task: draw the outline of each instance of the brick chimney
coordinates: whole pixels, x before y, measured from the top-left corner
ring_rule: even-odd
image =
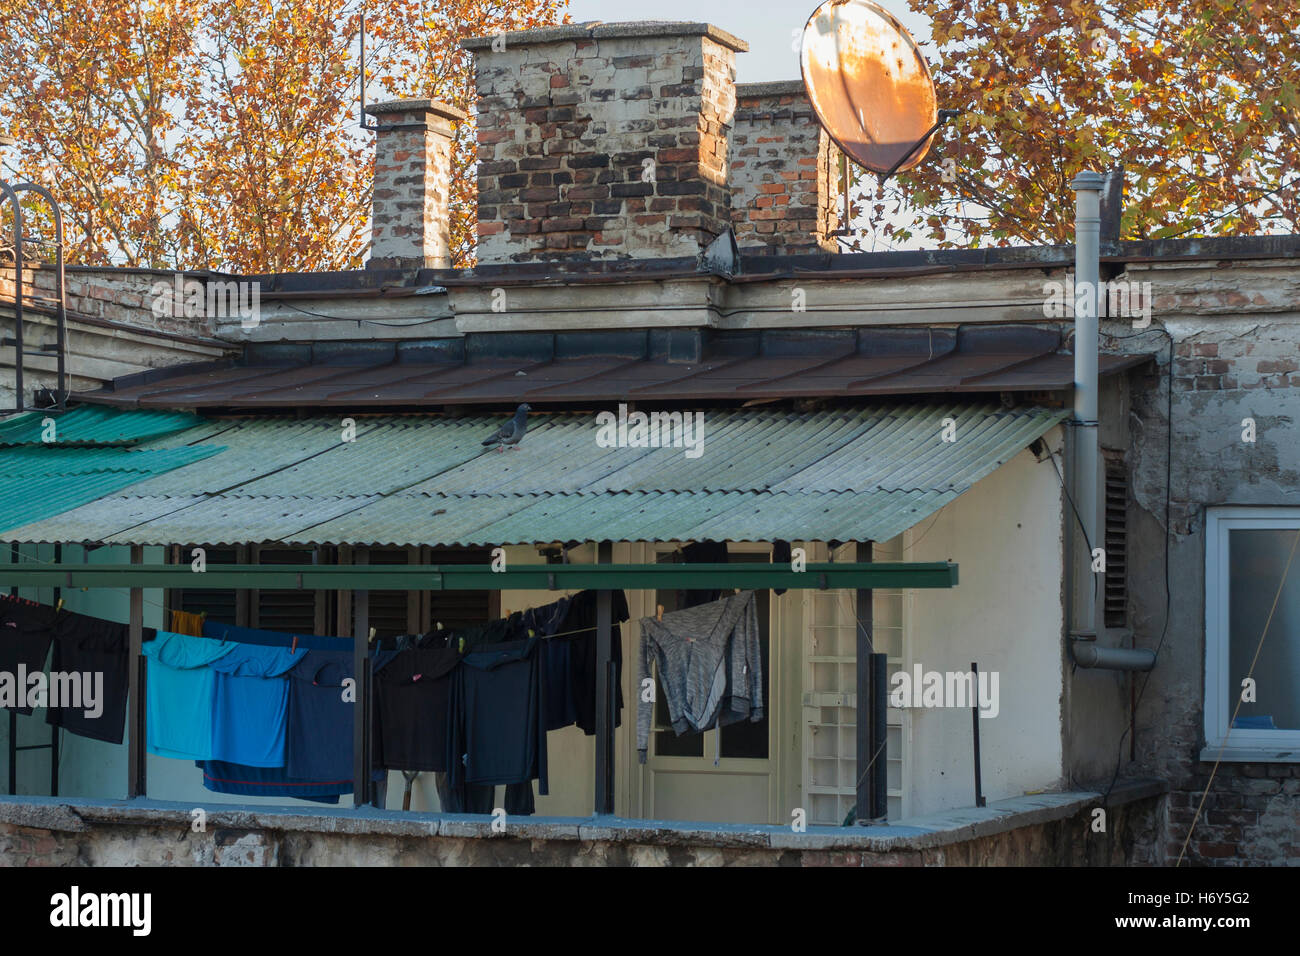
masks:
[[[452,143],[456,124],[466,119],[466,113],[447,104],[425,99],[404,99],[367,106],[366,112],[376,117],[376,152],[372,214],[371,257],[366,264],[367,268],[447,268],[451,267],[449,201]]]
[[[730,141],[731,220],[741,251],[791,254],[837,250],[835,240],[828,235],[840,225],[837,192],[841,152],[819,124],[801,80],[738,85],[736,89],[737,105]]]
[[[477,59],[479,192],[478,262],[485,264],[546,260],[695,256],[731,224],[730,191],[727,180],[728,136],[735,108],[735,53],[747,50],[746,43],[707,23],[586,23],[467,40]]]

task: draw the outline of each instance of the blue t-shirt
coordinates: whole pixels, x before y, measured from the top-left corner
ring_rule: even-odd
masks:
[[[237,646],[232,643],[159,631],[154,640],[143,644],[142,653],[148,661],[146,683],[147,751],[170,758],[204,760],[211,758],[212,726],[216,673],[208,666],[230,653]]]
[[[291,652],[289,648],[236,643],[228,654],[209,665],[216,673],[212,728],[212,759],[255,767],[283,767],[285,762],[287,712],[289,688],[286,674],[307,652],[302,649]]]
[[[289,671],[290,689],[285,769],[290,777],[299,779],[350,783],[353,777],[353,728],[355,684],[344,700],[344,681],[353,678],[354,666],[351,652],[312,650]]]

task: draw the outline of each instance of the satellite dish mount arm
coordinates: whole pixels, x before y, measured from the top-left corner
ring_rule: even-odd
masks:
[[[881,176],[879,181],[882,186],[897,172],[899,168],[911,158],[921,147],[927,143],[931,136],[950,120],[960,116],[963,111],[958,109],[939,109],[938,118],[934,125],[901,156],[886,173]]]

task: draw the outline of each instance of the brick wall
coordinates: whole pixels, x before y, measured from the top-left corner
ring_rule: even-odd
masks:
[[[837,244],[828,234],[839,227],[836,198],[841,153],[819,124],[801,81],[738,85],[737,106],[730,146],[732,224],[739,245],[748,251],[762,250],[777,254],[793,254],[836,250]]]
[[[1300,766],[1292,764],[1220,763],[1203,803],[1202,798],[1214,764],[1202,762],[1182,779],[1169,796],[1167,841],[1163,851],[1168,865],[1176,864],[1187,843],[1182,865],[1229,865],[1300,866]]]
[[[743,42],[708,24],[629,24],[549,28],[467,41],[477,55],[479,192],[478,261],[482,264],[574,258],[680,257],[696,255],[729,224],[728,137],[735,113],[734,54],[748,48]]]
[[[366,109],[377,118],[375,175],[373,196],[371,254],[366,268],[451,268],[449,203],[452,149],[455,126],[467,117],[462,110],[430,100],[410,99],[377,104]]]

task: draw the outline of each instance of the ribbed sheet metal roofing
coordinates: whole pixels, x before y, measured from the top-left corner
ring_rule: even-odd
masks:
[[[285,544],[488,545],[577,540],[887,540],[944,506],[1067,416],[1063,410],[947,402],[924,404],[893,403],[808,413],[758,409],[704,412],[703,451],[692,459],[683,447],[599,447],[595,415],[535,415],[519,448],[500,452],[479,444],[502,420],[498,417],[393,416],[355,419],[355,440],[345,442],[340,419],[211,421],[167,441],[227,448],[222,454],[147,479],[45,520],[0,523],[4,540],[159,544],[280,542]],[[953,441],[944,441],[945,419],[951,419]]]
[[[0,447],[28,445],[60,445],[105,446],[128,445],[195,427],[202,420],[191,412],[153,411],[128,413],[109,407],[82,406],[66,411],[36,411],[0,422]],[[47,427],[47,420],[53,424],[52,432]]]
[[[12,528],[47,519],[118,492],[137,482],[218,454],[222,448],[200,446],[139,451],[121,448],[41,448],[24,446],[0,448],[0,529]]]

